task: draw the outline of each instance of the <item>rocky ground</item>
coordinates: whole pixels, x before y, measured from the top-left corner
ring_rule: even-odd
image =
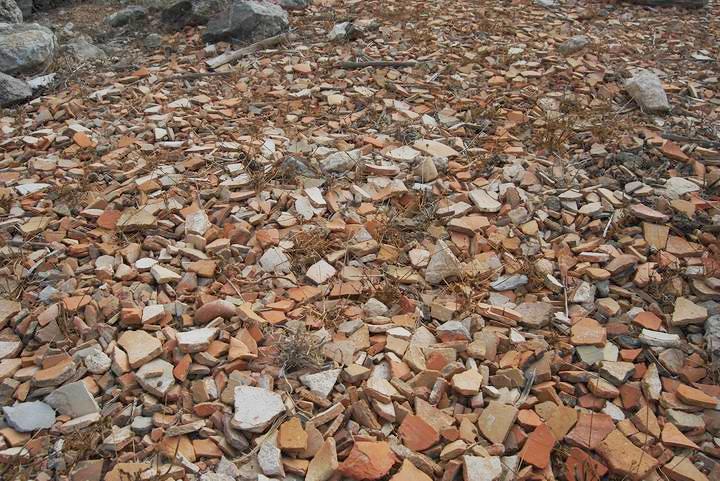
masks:
[[[283,0],[279,3],[190,1],[136,4],[43,4],[0,2],[0,147],[0,478],[6,480],[132,481],[145,480],[336,480],[454,481],[567,480],[704,481],[720,479],[720,85],[717,5],[689,9],[601,3],[516,0],[398,1]]]

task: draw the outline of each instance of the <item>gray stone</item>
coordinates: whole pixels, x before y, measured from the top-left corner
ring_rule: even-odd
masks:
[[[182,353],[195,353],[205,351],[218,334],[218,329],[214,328],[200,328],[182,332],[178,332],[176,336],[178,343],[178,347]]]
[[[644,112],[653,113],[658,113],[670,111],[670,105],[666,94],[659,78],[656,74],[648,70],[641,70],[628,79],[625,84],[625,88],[629,94],[636,102]]]
[[[280,274],[289,273],[291,265],[290,260],[281,248],[277,247],[273,247],[268,249],[259,260],[259,263],[262,269],[266,272]]]
[[[334,386],[340,373],[341,369],[334,369],[311,374],[307,374],[300,377],[301,382],[306,386],[314,393],[323,397],[327,397],[331,393]]]
[[[285,475],[281,457],[281,450],[276,445],[276,436],[273,435],[263,442],[258,451],[257,460],[263,473],[267,476],[275,476],[284,477]]]
[[[577,346],[576,351],[580,360],[585,363],[591,366],[603,360],[603,350],[595,346]]]
[[[672,198],[678,198],[690,193],[699,191],[700,187],[695,183],[683,177],[670,177],[663,186],[668,195]]]
[[[234,481],[234,478],[227,475],[223,474],[209,472],[201,475],[200,477],[200,481]]]
[[[217,0],[177,0],[169,2],[161,9],[161,20],[165,23],[172,25],[178,28],[186,26],[194,26],[207,24],[211,16],[218,12],[223,4]]]
[[[80,37],[63,46],[64,51],[71,56],[78,62],[87,62],[97,60],[101,60],[107,58],[107,54],[103,50],[89,42],[86,37]]]
[[[454,339],[464,338],[470,340],[471,336],[467,328],[459,321],[452,321],[452,320],[444,323],[438,327],[436,331],[437,335],[441,338],[446,337]]]
[[[215,472],[218,474],[222,474],[228,476],[234,481],[240,474],[240,469],[232,462],[223,456],[217,466]]]
[[[680,336],[676,334],[672,334],[659,331],[655,331],[647,329],[643,329],[639,337],[640,342],[643,344],[654,347],[672,347],[681,345]]]
[[[103,352],[95,349],[84,357],[83,361],[86,367],[90,373],[95,374],[102,374],[106,372],[110,369],[111,365],[111,359]]]
[[[531,303],[523,303],[517,306],[514,310],[522,316],[519,322],[524,326],[531,328],[540,328],[549,324],[551,314],[553,310],[553,306],[551,304],[544,302],[535,302]]]
[[[720,315],[712,315],[705,321],[705,333],[706,349],[711,360],[716,366],[720,366]]]
[[[131,425],[132,431],[141,436],[147,434],[152,430],[153,426],[153,421],[151,417],[137,416],[133,418]]]
[[[288,156],[282,160],[281,167],[282,171],[288,176],[302,175],[308,177],[315,177],[316,173],[303,159],[292,156]]]
[[[558,46],[558,50],[561,54],[566,55],[571,55],[578,52],[584,48],[592,42],[589,37],[585,35],[577,35],[570,38]]]
[[[361,155],[359,150],[352,150],[354,151],[336,152],[329,155],[320,161],[320,167],[323,172],[328,173],[344,173],[353,169],[354,169],[357,163],[360,159]]]
[[[235,413],[231,424],[238,429],[254,432],[264,432],[274,420],[278,416],[285,411],[285,406],[280,394],[262,388],[249,386],[239,386],[235,388]]]
[[[240,430],[235,429],[231,424],[230,418],[226,418],[226,421],[223,422],[223,434],[228,444],[234,448],[239,451],[243,451],[249,447],[249,442],[243,435]]]
[[[528,283],[528,277],[523,274],[515,274],[511,275],[505,275],[501,276],[489,285],[491,288],[497,291],[513,290],[525,285]]]
[[[301,10],[307,8],[310,4],[310,0],[278,0],[281,7],[287,10]]]
[[[66,384],[56,389],[45,398],[45,402],[56,410],[61,414],[74,418],[94,413],[100,412],[100,408],[83,381],[77,381],[72,383]]]
[[[162,44],[162,38],[159,34],[155,33],[149,33],[143,41],[143,45],[147,48],[152,49],[159,48]]]
[[[149,393],[162,399],[174,385],[175,381],[173,374],[173,365],[161,359],[156,359],[143,365],[136,373],[136,378],[141,387]]]
[[[384,316],[389,312],[388,308],[385,304],[378,300],[374,298],[370,298],[363,306],[363,310],[369,317]]]
[[[51,30],[37,24],[14,24],[0,23],[0,72],[11,74],[31,71],[42,67],[52,59],[57,46],[55,36]]]
[[[459,261],[444,241],[439,240],[431,257],[425,272],[425,280],[429,283],[434,285],[446,280],[460,275],[462,269]]]
[[[22,342],[18,341],[0,341],[0,359],[13,358],[17,356],[22,350],[23,346]]]
[[[50,87],[55,81],[57,74],[55,73],[49,73],[51,74],[37,76],[27,80],[28,84],[33,91],[34,92],[38,90]]]
[[[483,189],[475,189],[468,194],[468,196],[477,209],[482,213],[494,213],[499,211],[502,206],[502,204],[493,197],[486,191]]]
[[[514,481],[520,468],[520,456],[516,455],[511,456],[506,456],[501,458],[503,468],[502,481]]]
[[[27,82],[2,73],[0,73],[0,107],[5,107],[19,103],[31,97],[32,95],[32,90]]]
[[[38,401],[18,403],[13,406],[4,406],[3,411],[7,424],[18,432],[30,432],[41,429],[49,429],[55,423],[55,413],[51,407],[44,402]]]
[[[133,5],[122,9],[106,17],[105,22],[112,27],[120,27],[143,20],[147,15],[147,11],[143,6]]]
[[[345,40],[349,36],[348,34],[352,24],[351,22],[343,22],[335,24],[332,30],[328,34],[329,40],[334,41],[338,41]]]
[[[594,303],[595,299],[596,288],[594,285],[584,281],[582,281],[575,290],[572,295],[570,299],[571,302],[581,304],[590,303]]]
[[[502,465],[499,457],[486,457],[463,455],[464,471],[464,479],[467,481],[495,481],[499,479],[502,473]]]
[[[651,363],[643,376],[641,383],[641,389],[648,400],[659,401],[662,391],[662,385],[657,365],[655,363]]]
[[[685,362],[686,357],[685,353],[681,350],[676,348],[671,348],[665,350],[658,355],[658,358],[664,367],[665,367],[671,372],[675,374],[679,373],[683,366]]]
[[[289,28],[288,15],[281,7],[275,4],[260,2],[252,0],[245,2],[236,0],[228,8],[209,19],[207,30],[203,36],[203,40],[207,42],[214,42],[233,39],[252,42],[256,42],[263,39],[280,34]]]
[[[14,0],[0,0],[0,22],[5,23],[22,23],[23,19],[23,14],[21,10]]]
[[[631,376],[635,369],[634,363],[620,361],[616,362],[608,361],[603,361],[600,365],[600,375],[607,380],[616,386],[619,386],[626,382],[629,377]]]
[[[698,429],[703,430],[705,429],[705,422],[702,416],[685,412],[680,410],[668,409],[665,413],[669,421],[676,426],[679,430],[684,432]]]

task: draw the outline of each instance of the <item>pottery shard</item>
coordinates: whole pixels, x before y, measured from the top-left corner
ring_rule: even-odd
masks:
[[[554,307],[550,303],[540,302],[534,302],[532,303],[522,303],[514,309],[521,315],[520,324],[529,328],[540,328],[550,324],[550,317]]]
[[[713,397],[698,389],[688,386],[684,384],[680,384],[676,391],[676,396],[683,402],[689,405],[701,407],[709,409],[716,409],[720,402],[717,398]]]
[[[482,434],[489,440],[494,443],[503,443],[509,431],[516,420],[518,409],[513,406],[508,405],[495,401],[491,401],[481,414],[478,420],[478,426]]]
[[[38,387],[42,387],[57,386],[69,380],[76,372],[76,366],[72,359],[66,359],[50,367],[36,371],[33,376],[32,381],[33,386]]]
[[[436,157],[453,157],[459,155],[457,151],[439,142],[431,140],[417,140],[413,146],[417,149],[431,156]]]
[[[403,444],[414,451],[423,451],[431,447],[439,441],[439,433],[435,428],[419,416],[409,414],[405,416],[398,430],[403,442]]]
[[[4,327],[7,322],[21,310],[21,304],[15,301],[4,299],[0,299],[0,328]]]
[[[236,308],[234,304],[224,300],[215,300],[205,304],[198,309],[195,314],[195,321],[202,324],[206,324],[216,318],[220,317],[227,320],[236,314]]]
[[[331,392],[337,381],[337,379],[342,369],[333,369],[311,374],[307,374],[300,376],[300,381],[314,393],[323,397],[327,398]]]
[[[544,424],[540,424],[528,437],[520,454],[522,460],[541,469],[546,468],[550,462],[550,455],[557,441],[553,433],[548,426]]]
[[[447,279],[458,276],[461,271],[461,266],[459,261],[445,242],[440,240],[437,244],[426,269],[425,274],[426,281],[431,284],[438,284]]]
[[[577,422],[572,430],[566,435],[565,440],[571,444],[588,449],[594,449],[615,427],[613,420],[609,415],[600,413],[579,413]]]
[[[87,388],[86,384],[82,381],[75,382],[66,384],[56,389],[45,398],[45,402],[56,410],[61,414],[75,418],[86,415],[100,412],[99,406]]]
[[[326,481],[334,475],[338,468],[339,464],[337,458],[335,439],[332,437],[328,437],[310,462],[304,481]]]
[[[658,461],[649,454],[636,446],[618,430],[614,430],[597,446],[596,451],[604,458],[608,465],[611,472],[630,480],[637,481],[644,479],[648,474],[658,466]]]
[[[502,473],[502,464],[499,457],[489,457],[471,456],[467,455],[463,457],[463,467],[464,481],[495,481],[499,479]]]
[[[387,475],[398,460],[387,442],[356,441],[348,456],[340,466],[340,471],[343,475],[358,481],[380,479]]]
[[[218,333],[218,329],[214,328],[202,328],[178,333],[176,335],[180,351],[184,353],[194,353],[204,351],[209,347],[210,343],[214,340]]]
[[[404,459],[402,465],[400,469],[389,481],[432,481],[432,478],[425,473],[419,469],[408,459]]]
[[[554,435],[556,439],[561,440],[574,426],[578,418],[578,412],[573,408],[565,406],[560,406],[549,416],[546,423]]]
[[[281,424],[279,430],[278,441],[280,449],[286,452],[293,453],[303,452],[307,447],[308,439],[308,435],[304,429],[298,417],[294,417],[289,420]]]
[[[249,386],[239,386],[235,388],[235,413],[231,423],[237,429],[255,432],[264,432],[277,417],[286,410],[280,394],[262,388]]]
[[[686,456],[677,455],[660,469],[673,481],[709,481],[709,478],[695,467],[690,459]]]
[[[138,210],[133,208],[127,208],[119,218],[116,225],[119,230],[123,232],[131,232],[154,227],[157,221],[155,217],[147,211],[143,209]]]
[[[118,344],[124,349],[128,356],[131,369],[135,369],[157,357],[162,353],[162,346],[159,340],[145,331],[141,330],[135,331],[127,331],[122,334],[118,340]]]
[[[479,392],[483,379],[482,375],[475,369],[469,369],[465,371],[457,374],[452,377],[451,383],[454,390],[459,394],[465,396],[473,396]]]
[[[671,322],[673,326],[683,326],[691,324],[703,324],[709,315],[707,309],[694,303],[685,297],[679,297],[676,301]]]
[[[503,205],[494,198],[486,191],[482,189],[477,189],[470,192],[468,195],[470,199],[477,209],[482,213],[494,213],[499,211],[502,206]]]
[[[571,327],[571,341],[575,346],[584,345],[592,345],[602,347],[606,343],[607,339],[606,329],[601,326],[596,320],[589,318],[582,318]]]
[[[175,381],[173,373],[173,365],[161,359],[156,359],[143,365],[136,373],[136,380],[144,390],[151,394],[162,399],[174,385]]]

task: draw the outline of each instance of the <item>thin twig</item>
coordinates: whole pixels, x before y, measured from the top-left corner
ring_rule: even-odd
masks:
[[[368,67],[415,67],[423,64],[426,62],[412,61],[367,61],[355,62],[349,61],[337,64],[337,68],[348,69],[360,69]]]

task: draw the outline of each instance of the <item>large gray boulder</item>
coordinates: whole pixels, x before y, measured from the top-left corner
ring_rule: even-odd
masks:
[[[121,27],[133,23],[141,22],[147,15],[147,11],[144,7],[137,5],[131,5],[120,10],[106,17],[105,22],[113,27]]]
[[[15,0],[0,0],[0,22],[7,23],[22,23],[23,19],[23,14],[21,10],[18,6]]]
[[[648,70],[640,70],[624,83],[627,91],[644,112],[651,113],[660,113],[670,111],[670,105],[666,94],[659,78],[656,74]]]
[[[0,72],[11,74],[31,71],[43,66],[53,58],[57,45],[56,38],[52,31],[45,27],[35,24],[16,24],[0,23]]]
[[[203,37],[206,42],[214,42],[233,39],[243,41],[254,42],[280,34],[289,28],[288,15],[280,6],[264,2],[250,1],[245,2],[236,0],[227,8],[210,19],[207,30]]]
[[[32,92],[31,87],[24,81],[2,73],[0,73],[0,107],[5,107],[19,103],[32,96]]]
[[[172,25],[178,28],[186,26],[194,26],[207,24],[210,18],[221,10],[221,4],[220,0],[170,0],[161,9],[161,20],[165,23]]]

